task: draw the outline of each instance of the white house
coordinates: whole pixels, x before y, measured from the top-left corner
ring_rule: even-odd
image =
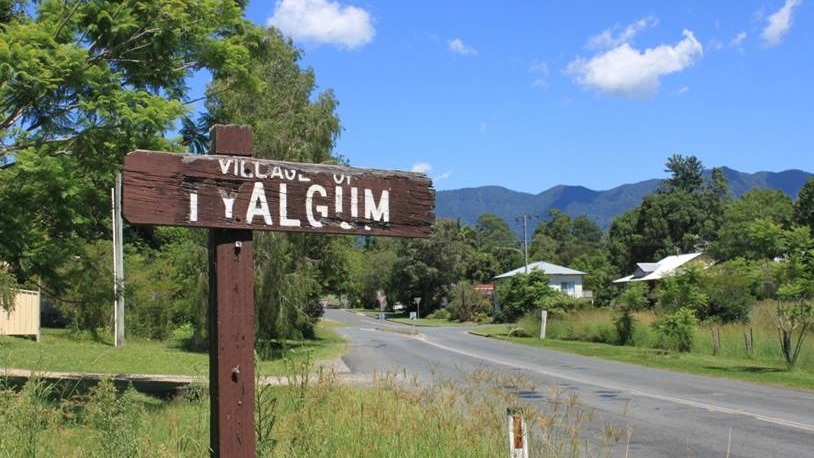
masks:
[[[573,297],[580,298],[586,297],[583,291],[583,277],[586,273],[565,267],[541,261],[532,263],[496,276],[494,279],[498,281],[507,279],[516,275],[521,274],[529,273],[536,270],[542,270],[549,278],[549,286],[553,289],[560,291]]]
[[[613,281],[616,283],[621,283],[658,280],[675,274],[682,267],[686,267],[691,264],[697,263],[701,263],[705,266],[710,263],[709,259],[700,252],[687,254],[668,256],[654,263],[638,263],[636,271],[632,274]]]

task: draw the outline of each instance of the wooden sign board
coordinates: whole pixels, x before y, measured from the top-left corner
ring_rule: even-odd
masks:
[[[307,164],[222,155],[194,155],[139,150],[130,153],[125,157],[124,176],[123,216],[129,223],[211,228],[418,237],[429,237],[434,219],[434,191],[429,178],[422,174],[317,164]]]

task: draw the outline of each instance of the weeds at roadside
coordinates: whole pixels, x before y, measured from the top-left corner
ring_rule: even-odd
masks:
[[[536,387],[531,381],[514,373],[475,368],[462,379],[436,377],[432,383],[424,384],[407,371],[376,373],[369,388],[346,384],[331,370],[314,370],[312,363],[296,363],[286,385],[257,384],[256,395],[257,456],[296,457],[346,456],[361,457],[461,457],[488,457],[505,455],[508,449],[506,415],[508,407],[522,413],[528,424],[531,456],[605,456],[626,438],[626,429],[608,423],[597,433],[586,433],[586,423],[592,420],[590,413],[581,408],[574,392]],[[167,401],[149,400],[131,390],[118,391],[110,380],[104,380],[88,392],[59,400],[50,385],[34,379],[18,390],[7,388],[0,377],[0,428],[16,433],[0,435],[0,457],[35,456],[121,456],[192,457],[208,455],[208,393],[203,385],[191,386],[182,397]]]

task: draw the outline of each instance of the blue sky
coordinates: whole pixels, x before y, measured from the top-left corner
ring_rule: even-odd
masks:
[[[673,154],[696,155],[706,167],[727,166],[746,172],[798,169],[814,172],[814,0],[589,1],[510,1],[497,3],[464,1],[282,0],[275,2],[252,1],[248,17],[260,24],[278,26],[303,52],[303,65],[314,68],[320,90],[332,89],[340,103],[338,110],[344,129],[335,149],[357,167],[426,171],[438,190],[494,185],[536,194],[558,184],[581,185],[598,191],[649,178],[663,178],[666,159]]]

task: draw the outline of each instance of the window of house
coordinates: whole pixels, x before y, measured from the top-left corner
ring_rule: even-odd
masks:
[[[574,296],[575,294],[575,282],[571,281],[567,281],[569,282],[561,282],[560,287],[561,291],[569,295],[570,296]]]

